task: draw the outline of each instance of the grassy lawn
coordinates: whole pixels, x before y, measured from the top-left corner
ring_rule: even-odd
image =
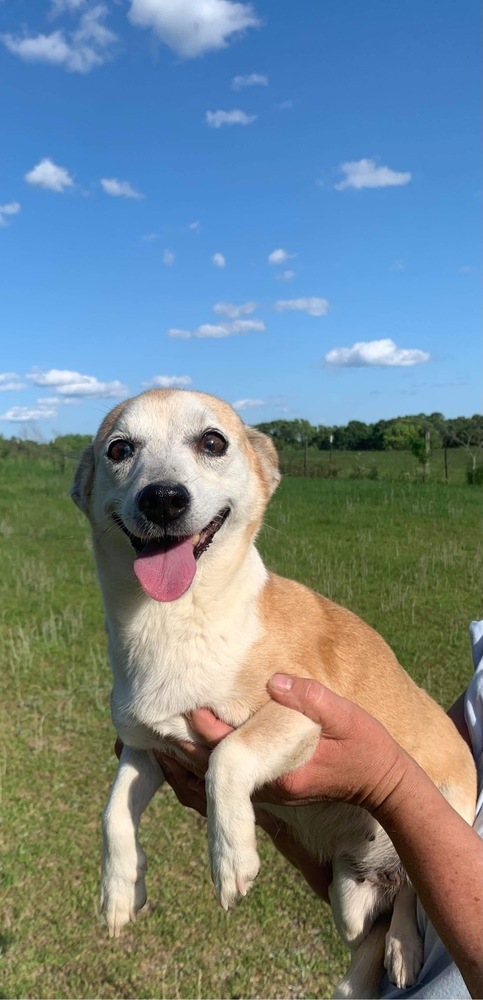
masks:
[[[150,860],[148,911],[115,942],[109,940],[98,910],[100,816],[115,769],[109,707],[110,674],[106,659],[101,606],[90,552],[87,523],[67,498],[72,469],[63,474],[46,463],[1,463],[0,533],[2,582],[0,721],[4,737],[0,760],[2,811],[2,879],[0,888],[2,997],[76,998],[309,997],[329,996],[347,961],[327,912],[261,836],[262,872],[252,893],[234,912],[225,915],[216,904],[208,876],[204,821],[178,806],[169,788],[159,793],[142,820],[142,841]],[[270,568],[303,581],[357,612],[386,637],[409,672],[447,707],[470,678],[467,621],[480,616],[479,591],[482,558],[475,541],[479,530],[481,491],[469,486],[380,481],[286,478],[267,513],[260,546]]]

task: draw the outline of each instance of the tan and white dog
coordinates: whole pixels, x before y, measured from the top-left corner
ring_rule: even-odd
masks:
[[[112,719],[124,747],[103,820],[102,900],[110,933],[115,936],[145,903],[145,856],[137,838],[140,816],[164,778],[152,751],[174,740],[194,739],[185,715],[201,705],[211,708],[219,718],[237,728],[212,752],[206,780],[209,848],[213,882],[225,909],[248,890],[259,870],[251,796],[256,789],[309,759],[319,738],[319,729],[311,720],[268,699],[266,681],[277,670],[316,678],[374,715],[425,770],[461,815],[471,822],[475,803],[475,769],[468,750],[444,712],[406,674],[382,638],[352,613],[292,581],[275,576],[266,569],[254,544],[269,498],[280,480],[276,452],[269,438],[244,424],[228,404],[206,394],[182,390],[152,390],[116,406],[103,422],[93,444],[83,452],[71,495],[90,520],[98,574],[104,601],[113,678]],[[419,971],[422,950],[415,922],[414,896],[387,835],[368,812],[355,806],[326,802],[301,808],[267,806],[284,819],[315,858],[332,862],[331,904],[337,927],[353,955],[352,966],[339,988],[339,996],[374,996],[385,960],[390,976],[398,986],[410,985]],[[376,918],[390,909],[393,915],[385,944],[387,925]]]

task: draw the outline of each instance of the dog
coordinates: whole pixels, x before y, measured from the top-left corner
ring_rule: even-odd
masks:
[[[209,707],[224,722],[236,728],[212,753],[206,779],[209,849],[213,881],[222,906],[229,908],[249,889],[259,870],[251,796],[255,789],[309,760],[319,739],[320,728],[309,719],[270,700],[265,686],[275,670],[317,679],[373,714],[417,761],[467,822],[473,821],[476,791],[475,767],[468,749],[445,714],[406,674],[383,639],[355,615],[300,584],[269,573],[254,545],[268,502],[280,479],[276,450],[270,438],[244,423],[227,403],[199,391],[149,390],[116,406],[104,420],[92,445],[86,447],[77,468],[71,497],[90,520],[97,571],[106,613],[109,656],[113,671],[112,720],[124,747],[103,818],[102,904],[111,936],[115,936],[145,903],[145,856],[137,837],[141,814],[165,778],[152,751],[166,749],[172,741],[196,740],[185,715],[199,706]],[[336,926],[352,953],[351,966],[335,995],[349,997],[374,997],[384,964],[396,986],[406,987],[416,980],[423,956],[415,919],[415,897],[388,836],[366,810],[344,803],[324,802],[299,808],[267,806],[291,826],[293,833],[319,861],[331,861],[333,875],[330,896]]]

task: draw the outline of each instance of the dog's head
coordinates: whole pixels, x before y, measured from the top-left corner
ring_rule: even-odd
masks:
[[[245,426],[231,407],[213,396],[184,390],[152,390],[116,406],[104,420],[93,444],[84,451],[77,469],[71,496],[91,521],[95,543],[104,547],[123,547],[127,557],[134,559],[133,570],[146,593],[158,602],[175,600],[188,590],[195,577],[198,559],[211,559],[221,544],[247,546],[259,528],[266,505],[280,478],[276,451],[270,439],[255,429]]]

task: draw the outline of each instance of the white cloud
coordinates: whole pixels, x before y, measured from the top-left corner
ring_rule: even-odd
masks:
[[[119,381],[105,382],[99,381],[95,377],[85,376],[80,376],[79,382],[74,382],[68,385],[58,387],[57,392],[62,395],[73,397],[108,398],[117,398],[121,397],[127,393],[127,387]]]
[[[6,227],[9,223],[5,217],[9,218],[10,217],[19,213],[21,209],[20,203],[16,202],[11,202],[0,206],[0,227]]]
[[[211,257],[212,262],[216,267],[220,268],[224,268],[226,265],[226,259],[223,254],[217,252]]]
[[[277,265],[285,263],[288,260],[293,258],[297,255],[288,253],[285,249],[280,248],[271,252],[268,256],[268,260],[269,264],[273,265]]]
[[[288,269],[276,275],[275,276],[277,280],[288,281],[292,280],[295,276],[295,271]]]
[[[253,73],[246,75],[236,75],[232,80],[232,88],[237,91],[248,87],[257,86],[268,86],[268,76],[264,74]]]
[[[192,332],[192,337],[207,338],[222,338],[229,335],[228,324],[201,324],[196,330]]]
[[[210,337],[217,338],[224,337],[235,334],[244,334],[254,331],[261,331],[265,330],[265,324],[259,320],[243,320],[239,319],[232,322],[228,322],[215,325],[213,324],[202,324],[194,331],[193,336],[198,337]]]
[[[224,125],[247,125],[252,123],[257,119],[258,115],[250,115],[239,109],[233,109],[229,111],[219,110],[215,112],[207,111],[205,115],[205,120],[210,127],[219,128]]]
[[[67,11],[71,12],[76,10],[85,5],[86,0],[51,0],[51,11],[52,15],[57,16],[62,14]]]
[[[74,185],[73,179],[66,168],[58,166],[49,158],[44,158],[31,170],[25,174],[25,179],[29,184],[39,186],[49,190],[61,193],[66,189]]]
[[[340,191],[350,188],[358,190],[365,188],[379,188],[406,185],[411,179],[411,172],[397,172],[385,166],[377,166],[375,161],[370,159],[362,159],[358,161],[352,161],[341,164],[340,168],[345,176],[344,180],[335,185],[335,189]]]
[[[149,381],[143,382],[141,383],[143,387],[173,388],[182,388],[192,384],[192,380],[190,376],[186,375],[179,376],[175,375],[156,375]]]
[[[224,331],[223,335],[244,334],[251,332],[263,332],[266,328],[265,324],[259,320],[243,320],[239,319],[234,321],[220,324],[220,328]],[[205,327],[199,327],[196,336],[203,336],[207,334],[201,332]]]
[[[389,269],[391,272],[398,273],[403,273],[406,269],[406,265],[404,261],[400,260],[395,260],[391,265]]]
[[[152,242],[158,239],[159,238],[159,234],[155,233],[149,233],[142,236],[142,240],[148,242]]]
[[[0,414],[0,420],[15,422],[29,422],[43,419],[56,417],[57,413],[56,409],[46,407],[30,408],[26,406],[15,406],[7,410],[4,414]]]
[[[188,225],[188,229],[195,232],[200,232],[201,228],[201,222],[197,220],[192,222]]]
[[[128,15],[130,21],[138,27],[151,28],[163,42],[178,55],[184,58],[193,58],[203,55],[208,51],[226,48],[233,36],[238,37],[249,28],[259,26],[260,22],[251,4],[236,2],[229,0],[131,0],[131,5]]]
[[[192,337],[192,332],[189,330],[177,328],[170,328],[168,331],[168,336],[172,338],[181,339],[188,339]]]
[[[246,320],[238,319],[230,322],[215,324],[202,324],[192,331],[188,330],[182,330],[175,328],[171,328],[168,332],[169,337],[181,339],[198,338],[206,338],[217,339],[224,338],[231,335],[242,335],[251,332],[261,332],[266,329],[265,324],[259,320]]]
[[[138,200],[143,199],[144,195],[134,189],[128,181],[121,181],[115,178],[102,178],[100,182],[105,193],[113,197],[121,197]]]
[[[226,316],[230,319],[237,319],[243,316],[250,315],[254,312],[257,307],[257,302],[248,302],[243,304],[237,305],[231,303],[221,302],[215,304],[213,307],[213,311],[217,314]]]
[[[167,266],[172,266],[175,260],[175,256],[174,252],[170,251],[171,250],[165,249],[163,256],[163,264]]]
[[[77,382],[81,377],[79,373],[68,370],[51,369],[46,372],[36,371],[29,373],[26,377],[39,386],[52,386],[67,385],[73,382]]]
[[[24,389],[27,385],[21,381],[20,376],[13,372],[9,372],[5,373],[0,373],[0,391],[9,391]]]
[[[288,110],[293,108],[294,104],[293,100],[289,99],[287,99],[277,103],[276,106],[278,110]]]
[[[430,360],[430,354],[418,349],[406,349],[398,348],[392,339],[387,338],[368,342],[357,342],[351,347],[336,348],[328,352],[325,356],[326,363],[331,365],[353,367],[373,366],[396,367],[412,366],[426,362]]]
[[[61,29],[46,35],[16,37],[10,34],[1,34],[0,39],[10,52],[29,62],[41,62],[65,68],[67,71],[85,74],[104,63],[112,57],[112,49],[118,37],[102,23],[107,13],[107,8],[103,3],[90,8],[81,16],[78,27],[67,34]]]
[[[258,399],[251,399],[246,399],[238,400],[232,403],[233,408],[239,410],[244,410],[250,408],[257,407],[265,405],[265,401]]]
[[[289,300],[279,300],[275,302],[274,307],[277,312],[292,311],[299,311],[306,312],[308,315],[317,317],[326,315],[329,308],[329,303],[327,299],[316,297],[306,297]]]
[[[34,371],[26,377],[39,386],[47,386],[54,387],[60,396],[72,397],[117,398],[127,394],[127,387],[118,381],[103,382],[92,376],[84,375],[74,371],[52,369],[46,372]]]

